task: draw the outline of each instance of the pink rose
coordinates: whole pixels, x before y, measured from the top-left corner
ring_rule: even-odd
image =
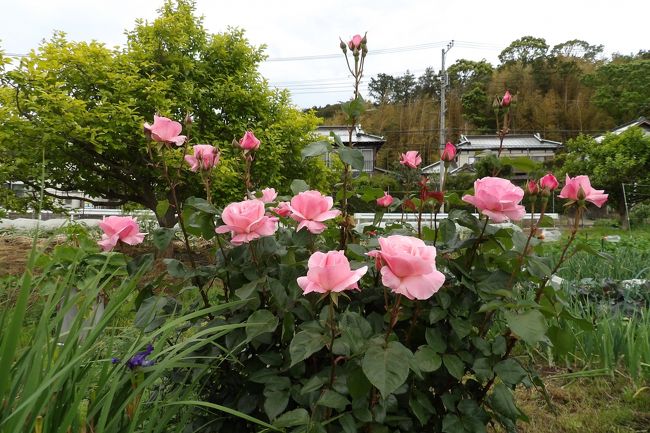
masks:
[[[173,143],[179,146],[183,145],[186,140],[186,136],[182,135],[179,135],[182,130],[182,126],[179,122],[173,121],[165,117],[154,115],[154,121],[153,126],[146,122],[144,125],[144,129],[150,133],[151,137],[154,141],[168,143]]]
[[[277,197],[278,194],[274,188],[266,188],[262,190],[262,196],[258,199],[265,203],[269,203],[274,201]]]
[[[457,151],[456,147],[450,142],[447,142],[443,151],[440,159],[445,162],[450,162],[454,160],[456,155]]]
[[[323,232],[326,227],[322,222],[334,218],[340,214],[340,210],[331,210],[333,203],[332,197],[324,196],[318,191],[306,191],[300,193],[292,198],[289,207],[291,214],[291,218],[299,222],[297,229],[298,231],[305,227],[313,234],[318,234]]]
[[[508,90],[506,90],[504,95],[501,101],[501,106],[503,107],[507,107],[511,104],[512,96]]]
[[[429,298],[440,289],[445,280],[445,276],[437,270],[435,265],[436,251],[435,247],[426,245],[422,240],[414,237],[398,235],[379,238],[380,250],[370,251],[368,255],[374,257],[381,268],[382,282],[385,286],[391,288],[394,293],[401,294],[412,300],[424,300]]]
[[[265,236],[273,235],[277,229],[277,224],[278,218],[265,215],[265,210],[264,203],[259,200],[244,200],[246,201],[232,203],[224,208],[221,217],[225,224],[216,228],[215,231],[221,234],[229,232],[233,235],[231,243],[235,245],[240,245]]]
[[[529,195],[533,196],[538,194],[539,193],[539,189],[538,185],[536,181],[531,179],[527,182],[526,187],[526,193]]]
[[[542,177],[539,182],[540,187],[545,190],[550,191],[555,190],[559,185],[559,183],[555,176],[551,173],[548,173],[548,174]]]
[[[597,190],[593,189],[590,183],[589,177],[585,175],[580,175],[571,179],[567,173],[565,184],[558,197],[576,201],[581,200],[586,200],[600,207],[608,200],[608,194],[604,194],[604,190]]]
[[[277,207],[271,210],[280,216],[283,217],[287,217],[291,215],[291,210],[289,204],[289,202],[279,202]]]
[[[391,205],[393,201],[393,197],[386,192],[384,192],[384,196],[376,200],[377,205],[384,207],[387,207]]]
[[[408,151],[405,153],[401,153],[400,164],[405,165],[411,168],[417,168],[421,164],[422,160],[419,154],[419,152],[415,151]]]
[[[343,251],[330,251],[326,253],[316,252],[311,255],[308,261],[308,271],[306,276],[297,278],[298,285],[303,289],[303,294],[314,292],[320,293],[339,292],[350,289],[358,289],[357,283],[360,279],[367,271],[367,265],[355,270],[351,270],[349,262],[345,256]]]
[[[246,151],[257,150],[260,145],[260,140],[256,138],[252,131],[248,130],[245,134],[239,141],[239,145],[242,149]]]
[[[496,177],[485,177],[474,182],[474,195],[465,195],[461,199],[473,205],[483,214],[497,222],[503,222],[509,220],[518,220],[522,219],[525,213],[525,208],[519,204],[524,196],[524,191],[507,180]]]
[[[351,40],[348,43],[349,50],[360,49],[362,41],[362,37],[358,34],[353,36]]]
[[[145,234],[140,232],[139,225],[132,217],[126,216],[110,216],[99,222],[99,226],[103,231],[102,239],[98,243],[104,251],[109,251],[113,249],[119,240],[130,245],[136,245],[143,241]]]
[[[214,146],[208,145],[195,145],[193,148],[193,155],[185,155],[185,160],[190,166],[190,171],[196,172],[199,170],[209,170],[216,166],[219,162],[219,152]]]

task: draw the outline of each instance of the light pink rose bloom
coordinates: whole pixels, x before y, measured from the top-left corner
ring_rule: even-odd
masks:
[[[179,146],[183,145],[186,140],[186,136],[180,134],[182,130],[182,125],[178,122],[172,120],[165,117],[154,115],[154,121],[153,126],[146,122],[143,127],[150,133],[153,140],[158,142],[173,143]]]
[[[265,236],[273,235],[277,229],[277,224],[278,218],[265,215],[265,210],[264,203],[259,200],[244,200],[246,201],[232,203],[225,207],[222,213],[221,218],[225,224],[216,228],[215,231],[221,234],[229,232],[233,235],[231,243],[235,245],[240,245]]]
[[[239,146],[244,150],[249,151],[258,149],[260,145],[260,140],[256,138],[252,131],[248,130],[245,134],[239,141]]]
[[[308,191],[302,192],[292,198],[289,207],[291,214],[291,218],[299,222],[297,229],[298,231],[305,227],[313,234],[318,234],[323,232],[326,227],[322,222],[334,218],[340,214],[340,210],[331,210],[333,203],[332,197],[324,196],[318,191]]]
[[[377,205],[384,207],[387,207],[391,205],[393,201],[393,197],[386,192],[384,192],[384,196],[376,200]]]
[[[600,207],[608,200],[608,194],[604,194],[604,190],[597,190],[592,187],[588,176],[582,175],[572,178],[571,179],[567,173],[565,184],[558,197],[578,201],[576,200],[583,199],[592,203],[599,207]]]
[[[501,106],[503,107],[507,107],[511,104],[512,98],[512,96],[508,90],[506,90],[501,102]]]
[[[440,159],[445,162],[450,162],[454,160],[456,155],[457,151],[456,147],[450,142],[447,142],[443,151]]]
[[[110,216],[99,222],[99,226],[104,232],[101,239],[98,243],[104,251],[109,251],[113,249],[119,240],[130,245],[137,245],[143,241],[145,234],[140,232],[138,223],[132,217],[126,216]]]
[[[348,43],[349,50],[360,49],[362,41],[363,38],[358,34],[353,36],[351,40]]]
[[[350,289],[358,289],[358,282],[367,271],[367,265],[355,270],[351,270],[349,262],[343,251],[330,251],[326,253],[316,252],[310,256],[308,263],[308,269],[307,276],[297,278],[298,285],[303,289],[303,294],[314,292],[320,293],[339,292]]]
[[[517,221],[522,219],[525,213],[525,207],[519,204],[524,197],[524,193],[523,189],[514,185],[508,180],[496,177],[485,177],[474,182],[474,195],[465,195],[461,199],[473,205],[483,214],[487,216],[496,222],[503,222],[509,220]]]
[[[262,190],[262,196],[258,199],[265,203],[269,203],[274,201],[277,197],[278,194],[274,188],[266,188]]]
[[[422,160],[419,154],[419,152],[415,151],[408,151],[405,153],[401,153],[400,164],[407,166],[411,168],[417,168],[421,164]]]
[[[555,190],[559,185],[559,183],[555,176],[551,173],[548,173],[540,179],[539,184],[541,188],[550,191]]]
[[[445,280],[445,276],[437,270],[435,265],[436,251],[435,247],[426,245],[422,240],[414,237],[398,235],[379,238],[380,250],[370,251],[368,255],[374,257],[381,268],[382,282],[385,286],[391,288],[393,292],[403,295],[412,300],[424,300],[429,298],[440,289]]]
[[[208,145],[202,145],[201,144],[193,146],[193,155],[185,155],[185,160],[190,166],[190,171],[196,172],[199,170],[209,170],[216,166],[219,162],[219,152],[214,146]]]

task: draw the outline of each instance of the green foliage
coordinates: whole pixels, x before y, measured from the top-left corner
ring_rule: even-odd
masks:
[[[630,183],[650,184],[650,137],[645,136],[641,128],[630,128],[619,135],[609,134],[599,143],[590,137],[582,135],[567,142],[566,148],[567,152],[565,156],[562,171],[572,176],[582,173],[589,173],[592,185],[597,185],[599,189],[605,189],[609,196],[608,202],[622,215],[626,212],[623,197],[622,183]],[[643,199],[642,196],[628,197],[629,204],[634,204],[635,200]]]
[[[222,204],[242,196],[244,188],[239,178],[238,150],[229,145],[233,139],[241,137],[247,129],[253,129],[265,149],[255,160],[252,169],[259,189],[272,186],[282,192],[289,179],[302,178],[321,184],[327,169],[316,161],[301,162],[301,150],[310,140],[317,119],[311,114],[300,113],[291,106],[288,93],[270,89],[256,69],[264,57],[262,48],[251,46],[241,30],[232,29],[220,34],[209,34],[195,13],[193,1],[167,0],[153,22],[138,21],[134,29],[127,33],[128,41],[124,49],[110,49],[97,42],[70,42],[59,32],[22,60],[17,68],[0,72],[0,116],[3,126],[0,136],[0,160],[12,162],[0,165],[0,180],[21,180],[34,188],[38,183],[37,164],[45,154],[47,186],[66,191],[82,191],[93,197],[106,197],[116,204],[136,202],[154,211],[160,201],[168,200],[166,186],[161,182],[162,168],[150,160],[141,125],[146,121],[151,122],[154,112],[180,121],[190,112],[197,127],[186,127],[184,133],[191,137],[191,143],[210,143],[221,147],[221,164],[214,174],[215,201]],[[177,191],[180,200],[201,193],[201,184],[182,175]],[[181,150],[175,149],[169,164],[186,172]]]
[[[142,275],[151,270],[152,260],[132,259],[118,253],[99,253],[97,244],[80,231],[75,237],[75,243],[59,245],[49,254],[40,254],[33,248],[28,269],[14,287],[7,287],[8,293],[17,293],[16,302],[5,298],[0,312],[0,324],[6,332],[0,333],[0,365],[4,372],[0,379],[0,400],[4,408],[0,413],[0,431],[15,432],[103,431],[108,432],[139,431],[137,426],[145,426],[149,432],[181,432],[192,423],[192,404],[183,401],[195,398],[198,391],[195,380],[205,374],[205,369],[193,362],[194,357],[206,351],[216,338],[228,333],[234,327],[217,324],[210,326],[197,319],[232,306],[224,304],[198,311],[179,309],[148,331],[140,332],[133,328],[123,326],[137,301],[134,293],[143,283]],[[125,363],[148,344],[154,344],[153,353],[148,357],[155,364],[130,370]],[[31,298],[39,301],[31,306],[27,300]],[[237,416],[240,412],[231,410],[229,414]],[[114,356],[122,361],[110,362]],[[147,313],[146,302],[141,312]]]

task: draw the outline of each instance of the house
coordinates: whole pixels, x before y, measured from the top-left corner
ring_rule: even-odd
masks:
[[[352,145],[363,153],[364,161],[364,165],[363,172],[371,174],[376,171],[376,160],[377,154],[381,147],[386,141],[384,137],[366,133],[362,130],[361,125],[356,125],[352,132]],[[318,126],[317,133],[325,137],[330,137],[331,132],[337,135],[346,146],[350,145],[350,138],[348,126]],[[328,157],[325,158],[329,163]]]
[[[640,118],[617,127],[607,133],[612,133],[618,135],[622,133],[628,129],[632,127],[637,127],[641,128],[646,136],[650,136],[650,121],[644,117],[640,117]],[[594,137],[594,138],[597,143],[601,143],[605,138],[606,134],[602,134]]]
[[[538,134],[509,134],[504,137],[501,156],[512,158],[521,157],[526,157],[538,162],[542,162],[553,159],[558,150],[562,147],[562,143],[544,139]],[[455,162],[450,170],[451,175],[460,168],[472,166],[478,160],[491,153],[496,155],[501,147],[500,138],[496,135],[461,135],[460,141],[457,145],[457,154]],[[423,168],[422,172],[426,174],[439,173],[441,165],[439,161]]]

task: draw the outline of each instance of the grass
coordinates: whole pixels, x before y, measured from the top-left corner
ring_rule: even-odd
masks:
[[[640,390],[630,385],[629,378],[618,374],[613,376],[569,379],[561,375],[562,371],[546,371],[545,376],[546,388],[553,410],[549,408],[543,395],[537,390],[518,389],[516,393],[518,406],[529,416],[531,422],[519,424],[519,433],[637,433],[650,431],[650,390]]]

